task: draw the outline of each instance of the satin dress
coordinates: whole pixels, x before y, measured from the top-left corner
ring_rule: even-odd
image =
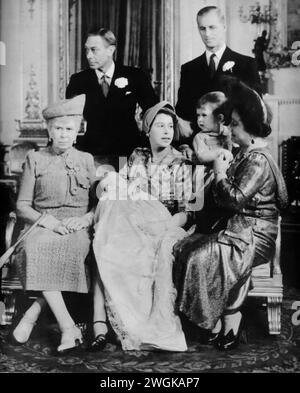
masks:
[[[214,328],[217,321],[225,312],[232,313],[238,311],[247,295],[252,267],[268,262],[274,255],[276,238],[278,231],[278,218],[280,209],[286,207],[288,200],[285,184],[281,174],[270,153],[265,149],[257,150],[243,154],[239,153],[231,165],[227,173],[228,177],[213,185],[213,195],[216,205],[224,210],[224,216],[220,215],[219,220],[225,220],[225,228],[209,235],[198,233],[185,239],[178,249],[174,266],[174,279],[178,292],[177,309],[193,322],[202,328],[210,330]]]

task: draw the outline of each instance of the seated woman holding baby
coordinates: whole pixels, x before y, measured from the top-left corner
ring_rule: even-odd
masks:
[[[177,305],[180,312],[197,326],[209,331],[209,342],[215,344],[218,349],[227,350],[236,347],[238,343],[242,316],[240,310],[248,292],[252,267],[266,263],[274,256],[276,239],[278,231],[278,218],[281,209],[287,206],[288,199],[285,184],[280,171],[268,149],[267,136],[271,133],[270,122],[270,114],[264,102],[256,92],[240,82],[233,80],[228,100],[212,112],[209,118],[216,126],[221,114],[225,117],[229,110],[231,117],[230,129],[232,136],[232,142],[239,147],[234,159],[223,147],[207,149],[211,142],[210,135],[207,142],[202,141],[207,135],[199,135],[194,143],[195,151],[199,161],[210,154],[213,159],[213,175],[209,195],[219,209],[217,215],[212,217],[216,220],[207,233],[198,233],[177,243],[175,247],[176,259],[174,265],[174,278],[178,292]],[[213,130],[199,117],[199,127]]]
[[[172,280],[173,247],[176,242],[186,236],[184,228],[189,220],[188,203],[191,193],[191,169],[186,165],[190,163],[176,150],[171,145],[177,131],[177,118],[173,108],[168,102],[161,102],[146,111],[143,120],[143,130],[149,141],[149,148],[136,148],[129,159],[127,167],[118,174],[110,174],[101,181],[98,189],[100,198],[95,215],[96,226],[93,246],[99,272],[98,283],[95,290],[94,307],[94,325],[95,339],[91,347],[100,351],[106,343],[106,316],[101,289],[103,285],[106,310],[111,325],[121,343],[123,350],[154,350],[185,351],[187,347],[179,318],[173,313],[176,293]]]

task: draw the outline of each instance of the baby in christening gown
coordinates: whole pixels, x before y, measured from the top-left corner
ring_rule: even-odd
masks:
[[[126,180],[118,174],[111,172],[102,179],[97,189],[99,200],[95,215],[95,234],[93,245],[95,255],[101,279],[104,286],[107,314],[111,324],[121,342],[123,350],[154,350],[185,351],[187,348],[179,317],[174,314],[174,306],[176,294],[172,279],[173,247],[176,242],[186,236],[186,232],[180,227],[175,227],[166,231],[164,224],[170,219],[171,215],[167,208],[160,202],[144,191],[141,180],[128,184]]]

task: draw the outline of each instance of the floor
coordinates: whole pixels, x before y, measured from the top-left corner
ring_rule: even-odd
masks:
[[[55,356],[54,351],[59,342],[59,333],[56,325],[51,321],[46,326],[42,324],[36,327],[27,345],[15,347],[8,343],[9,328],[3,326],[0,330],[0,336],[2,340],[2,349],[0,355],[0,373],[94,373],[98,374],[125,373],[229,373],[243,373],[247,372],[256,373],[300,373],[300,315],[295,314],[297,305],[300,311],[300,291],[292,288],[285,289],[282,311],[282,331],[280,336],[268,336],[266,326],[266,310],[263,304],[255,299],[249,299],[244,308],[244,314],[246,329],[243,333],[241,345],[236,349],[227,353],[221,352],[210,346],[203,344],[203,332],[188,324],[184,324],[185,333],[188,338],[188,351],[184,353],[122,351],[119,345],[114,342],[108,344],[104,351],[94,354],[82,349],[77,354],[70,356]]]

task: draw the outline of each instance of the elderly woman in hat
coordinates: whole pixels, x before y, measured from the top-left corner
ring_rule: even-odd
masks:
[[[13,340],[17,345],[26,343],[43,307],[47,302],[55,316],[62,334],[60,344],[57,349],[58,353],[63,353],[79,345],[82,341],[81,331],[75,324],[67,309],[61,291],[84,293],[88,292],[88,284],[85,263],[90,247],[89,228],[93,219],[93,211],[89,210],[89,189],[94,180],[95,172],[93,157],[89,154],[78,151],[73,147],[81,122],[85,96],[81,95],[69,100],[62,101],[50,106],[43,111],[43,115],[47,122],[50,145],[45,149],[29,153],[26,159],[17,202],[17,215],[25,221],[25,229],[44,214],[39,224],[21,243],[15,256],[15,261],[24,290],[35,291],[40,294],[25,314],[11,334]]]
[[[111,325],[118,337],[124,350],[151,350],[186,351],[186,344],[179,318],[174,312],[174,304],[176,292],[172,282],[172,249],[175,242],[186,235],[184,227],[188,219],[188,203],[191,191],[191,178],[187,160],[171,146],[176,132],[177,118],[173,108],[168,102],[162,102],[147,110],[144,116],[143,129],[149,141],[149,148],[139,148],[135,149],[121,175],[110,174],[99,183],[108,195],[102,194],[95,214],[96,225],[93,246],[99,272],[98,287],[95,291],[94,306],[94,325],[95,339],[91,346],[91,350],[100,350],[105,346],[107,329],[101,288],[103,284],[107,315]]]

